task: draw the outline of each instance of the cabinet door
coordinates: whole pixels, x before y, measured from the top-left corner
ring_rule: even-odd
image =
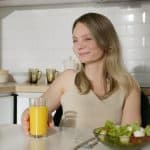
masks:
[[[13,123],[13,96],[8,95],[0,94],[0,124],[4,124]]]

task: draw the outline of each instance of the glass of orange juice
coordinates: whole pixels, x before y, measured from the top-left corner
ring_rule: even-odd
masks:
[[[29,108],[30,124],[30,135],[36,137],[40,137],[47,136],[48,132],[48,107],[46,105],[46,99],[40,97],[38,98],[30,98],[29,101],[30,106]]]

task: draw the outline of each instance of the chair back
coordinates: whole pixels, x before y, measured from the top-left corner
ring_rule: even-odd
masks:
[[[145,95],[143,91],[141,91],[141,111],[142,125],[144,128],[146,125],[150,125],[150,98],[149,100],[148,96]]]
[[[59,126],[63,113],[63,109],[61,104],[56,110],[56,111],[53,118],[54,124],[55,126]]]

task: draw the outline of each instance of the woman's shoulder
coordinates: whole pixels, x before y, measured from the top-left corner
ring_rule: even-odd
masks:
[[[129,73],[128,73],[127,77],[128,83],[127,81],[128,85],[128,90],[126,94],[125,94],[127,98],[130,94],[135,93],[139,94],[141,90],[140,86],[138,82],[135,78],[134,76]]]
[[[138,90],[140,89],[140,86],[138,82],[134,77],[134,75],[133,77],[130,73],[128,76],[129,83],[132,89],[133,88],[134,88]]]
[[[77,73],[76,70],[72,69],[67,69],[63,71],[62,74],[67,75],[75,75]]]
[[[126,78],[125,82],[124,83],[119,85],[119,89],[123,92],[121,93],[124,93],[125,97],[129,97],[127,96],[130,95],[133,91],[137,93],[139,93],[141,90],[140,86],[138,82],[133,75],[128,72],[127,71],[125,75],[127,76],[125,76]]]
[[[64,71],[60,74],[59,79],[60,81],[61,79],[61,83],[65,89],[69,87],[70,87],[70,85],[74,84],[74,80],[77,72],[75,70],[71,69],[68,69]]]
[[[59,79],[64,86],[65,86],[71,82],[74,82],[74,78],[75,78],[77,72],[75,70],[71,69],[68,69],[60,73],[59,78]]]
[[[68,70],[64,70],[61,74],[61,77],[68,80],[69,79],[71,79],[75,77],[77,72],[75,70],[71,69],[66,69]]]

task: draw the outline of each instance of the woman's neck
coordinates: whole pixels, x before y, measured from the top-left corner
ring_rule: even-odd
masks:
[[[106,77],[104,70],[104,63],[93,63],[91,64],[86,64],[85,68],[85,72],[87,76],[91,83],[92,89],[97,96],[100,97],[105,95],[109,90],[109,88]]]
[[[91,63],[85,65],[85,72],[90,81],[100,80],[104,80],[106,78],[105,75],[104,68],[104,64],[101,60],[101,62],[97,62]]]

